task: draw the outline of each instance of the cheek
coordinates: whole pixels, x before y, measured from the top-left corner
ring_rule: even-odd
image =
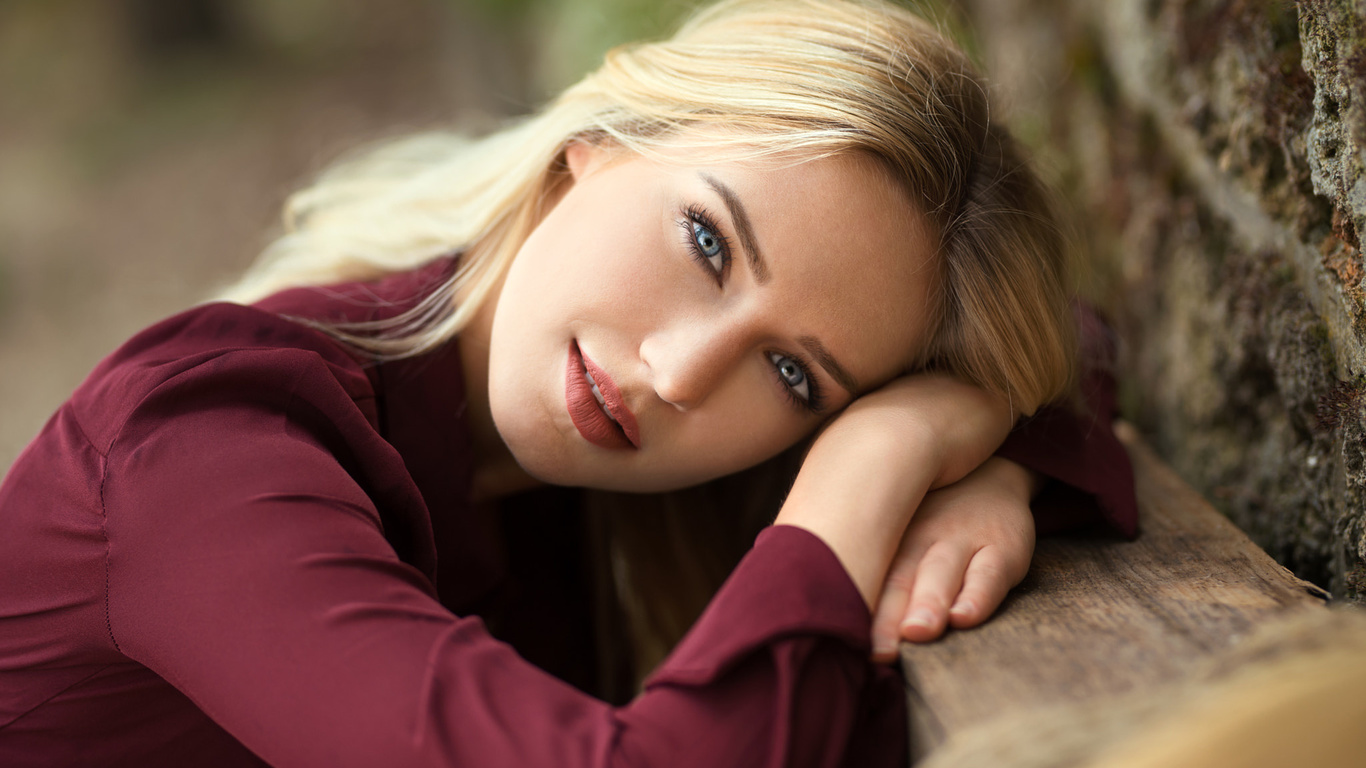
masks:
[[[539,228],[514,262],[509,279],[519,291],[522,304],[548,311],[552,308],[573,318],[597,317],[605,313],[618,314],[635,307],[647,307],[658,303],[674,284],[677,276],[666,274],[668,252],[659,227],[623,212],[620,217],[599,217],[593,222],[574,222],[574,226]]]
[[[745,393],[745,397],[736,399],[728,408],[718,409],[710,413],[696,412],[679,437],[679,442],[686,454],[680,461],[687,462],[690,455],[698,470],[707,472],[713,477],[730,474],[776,456],[808,435],[815,429],[816,423],[799,417],[784,404],[763,402],[763,397],[774,397],[770,391],[762,389]]]

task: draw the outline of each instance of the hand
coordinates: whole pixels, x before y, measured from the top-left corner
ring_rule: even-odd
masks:
[[[991,458],[962,480],[926,495],[902,538],[875,609],[872,630],[874,662],[894,661],[899,638],[920,643],[938,638],[948,625],[962,630],[980,624],[992,614],[1007,594],[1027,574],[1036,537],[1029,503],[1037,482],[1031,472],[1005,459]]]
[[[879,466],[906,467],[913,463],[929,465],[932,470],[931,488],[956,482],[987,459],[1006,438],[1018,415],[1012,412],[1006,399],[944,373],[919,373],[901,377],[853,401],[821,430],[814,442],[808,460],[822,453],[837,453],[853,456],[877,449]]]
[[[1004,399],[943,374],[919,374],[901,378],[856,400],[818,435],[807,455],[775,523],[800,526],[820,537],[833,550],[872,610],[876,606],[898,543],[927,491],[956,482],[988,458],[1006,437],[1014,417]]]

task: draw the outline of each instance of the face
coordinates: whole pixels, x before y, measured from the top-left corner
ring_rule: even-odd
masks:
[[[523,469],[546,483],[651,492],[688,486],[751,466],[794,444],[858,395],[905,371],[926,342],[933,253],[928,227],[903,192],[872,162],[854,155],[786,162],[709,163],[682,149],[660,160],[617,156],[602,148],[575,143],[566,154],[573,182],[526,240],[510,269],[494,307],[489,343],[489,404],[497,431]]]

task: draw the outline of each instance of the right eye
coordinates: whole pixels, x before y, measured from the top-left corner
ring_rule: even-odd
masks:
[[[772,351],[768,356],[780,379],[793,395],[804,403],[812,402],[811,382],[805,369],[799,361],[791,357]]]
[[[694,258],[706,268],[721,284],[730,261],[729,245],[726,238],[721,234],[713,218],[703,209],[697,206],[690,206],[684,213],[684,217],[680,224],[684,228],[686,244]]]
[[[724,255],[724,248],[720,237],[702,223],[694,221],[692,225],[693,239],[700,257],[704,258],[717,274],[722,272],[725,266]]]

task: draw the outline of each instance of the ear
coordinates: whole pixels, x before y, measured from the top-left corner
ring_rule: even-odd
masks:
[[[611,153],[599,145],[581,140],[574,140],[565,149],[565,161],[573,180],[577,182],[606,163]]]

